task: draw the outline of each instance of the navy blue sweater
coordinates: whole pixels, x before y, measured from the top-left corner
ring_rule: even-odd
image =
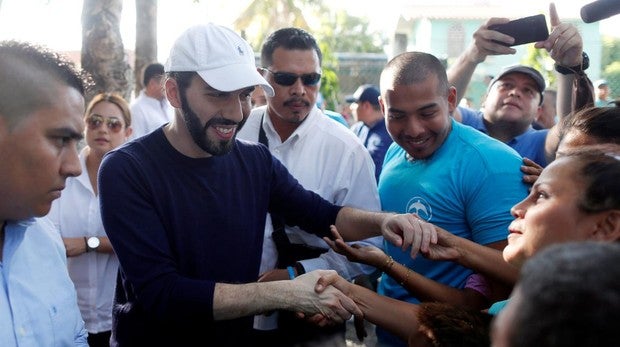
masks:
[[[179,345],[208,338],[203,345],[247,345],[253,317],[218,322],[212,320],[214,283],[249,283],[257,280],[261,256],[266,211],[278,213],[291,225],[297,225],[320,236],[326,236],[341,207],[332,205],[313,192],[305,190],[270,153],[263,145],[237,140],[233,150],[226,155],[195,159],[184,156],[171,146],[161,129],[127,144],[106,155],[99,171],[99,186],[101,209],[104,226],[121,264],[119,283],[115,300],[113,338],[116,345]]]

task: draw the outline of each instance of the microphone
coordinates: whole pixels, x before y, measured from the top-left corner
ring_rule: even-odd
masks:
[[[582,20],[586,23],[591,23],[599,21],[620,13],[620,0],[597,0],[583,6],[580,12]]]

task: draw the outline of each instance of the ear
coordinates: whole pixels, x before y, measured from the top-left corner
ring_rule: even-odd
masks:
[[[166,95],[171,105],[175,108],[182,108],[181,103],[180,92],[177,83],[177,81],[172,78],[167,78],[165,82],[165,85]]]
[[[456,99],[457,97],[457,92],[455,87],[451,86],[449,89],[448,94],[447,101],[448,99],[449,113],[451,113],[452,114],[456,108],[456,107],[458,103]]]
[[[380,95],[378,98],[379,103],[381,111],[384,116],[387,116],[384,100],[382,96]]]
[[[125,138],[129,138],[133,132],[133,130],[131,126],[125,128]]]
[[[602,241],[607,241],[611,242],[620,240],[620,210],[615,209],[605,213],[603,217],[597,225],[597,228],[592,235],[594,239]]]

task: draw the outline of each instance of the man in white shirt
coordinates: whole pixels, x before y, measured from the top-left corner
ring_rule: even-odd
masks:
[[[143,73],[143,84],[144,88],[130,106],[133,132],[130,139],[138,138],[151,132],[162,125],[171,121],[174,116],[174,110],[167,100],[162,83],[162,79],[164,75],[164,66],[159,63],[153,63],[146,66]]]
[[[267,105],[254,109],[238,134],[239,139],[260,142],[266,145],[272,153],[306,189],[314,191],[330,202],[378,212],[380,205],[374,173],[374,164],[368,152],[361,142],[352,132],[324,114],[316,105],[321,76],[321,52],[313,36],[303,30],[295,28],[285,28],[276,31],[269,36],[263,45],[261,59],[263,76],[275,90],[275,96],[267,96]],[[349,261],[344,257],[331,250],[323,240],[296,227],[286,227],[283,234],[277,216],[268,216],[266,226],[260,270],[261,276],[260,281],[271,281],[291,278],[316,269],[333,269],[349,280],[361,274],[371,274],[374,268]],[[315,341],[321,332],[311,332],[307,338],[301,331],[280,327],[275,336],[265,337],[271,345],[287,344],[310,339]],[[275,315],[267,316],[257,316],[254,327],[259,330],[272,330],[276,328]],[[366,239],[378,247],[382,247],[382,237]],[[332,336],[338,340],[341,336],[337,333]],[[323,345],[330,344],[322,339]]]

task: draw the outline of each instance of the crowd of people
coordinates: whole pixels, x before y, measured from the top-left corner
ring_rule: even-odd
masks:
[[[540,72],[526,65],[510,65],[490,77],[484,107],[476,111],[459,104],[477,65],[492,55],[514,54],[511,37],[489,28],[509,19],[491,18],[474,33],[472,45],[447,70],[433,54],[407,51],[392,58],[382,70],[379,85],[363,84],[348,98],[354,121],[349,130],[319,106],[323,54],[315,38],[307,31],[293,27],[276,30],[265,39],[258,68],[251,47],[240,35],[222,25],[208,24],[189,27],[175,41],[165,64],[154,62],[143,69],[143,89],[131,104],[116,93],[102,92],[85,102],[92,80],[63,57],[40,46],[14,41],[0,42],[0,276],[0,344],[4,346],[167,346],[187,345],[240,346],[345,346],[345,323],[352,318],[360,341],[366,336],[364,320],[374,324],[379,346],[560,346],[611,345],[620,338],[617,322],[620,287],[616,264],[620,255],[620,106],[609,99],[606,81],[589,82],[582,38],[574,25],[562,22],[550,4],[550,38],[534,45],[551,53],[558,76],[556,89],[550,89]]]

